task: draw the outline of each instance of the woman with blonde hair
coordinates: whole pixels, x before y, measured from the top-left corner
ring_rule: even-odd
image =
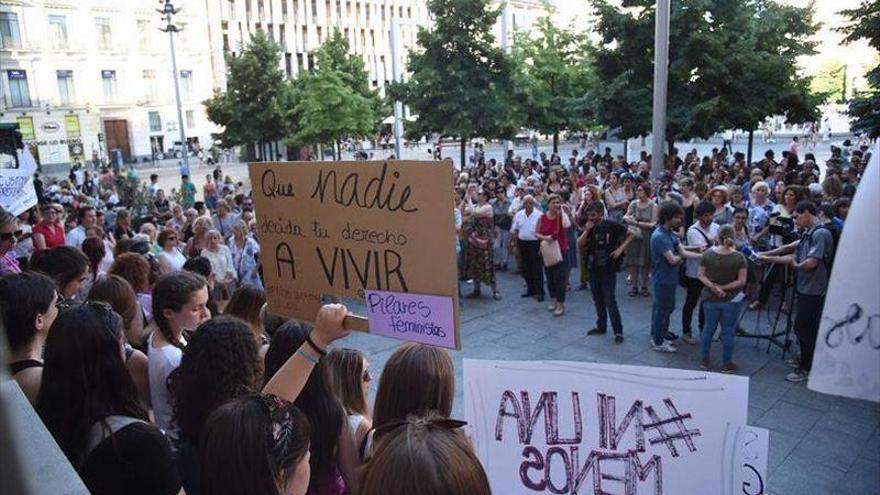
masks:
[[[747,278],[747,260],[735,247],[735,233],[732,226],[726,224],[717,232],[718,245],[706,250],[702,256],[698,276],[704,287],[702,296],[705,321],[701,339],[701,356],[700,367],[705,370],[710,369],[710,350],[712,337],[719,322],[721,326],[722,352],[722,365],[720,370],[725,373],[735,373],[738,368],[732,361],[735,334],[738,318],[742,311],[743,299],[741,292],[745,286]]]
[[[249,234],[247,224],[242,220],[238,220],[232,226],[232,235],[229,240],[228,247],[231,253],[232,259],[237,275],[240,284],[252,285],[258,288],[263,287],[259,272],[259,264],[258,259],[260,252],[260,246]]]
[[[206,247],[201,251],[201,255],[209,260],[215,279],[215,299],[220,300],[228,299],[234,289],[234,284],[237,279],[237,275],[231,253],[230,248],[223,244],[220,232],[216,230],[211,229],[207,234],[206,238],[207,242]]]

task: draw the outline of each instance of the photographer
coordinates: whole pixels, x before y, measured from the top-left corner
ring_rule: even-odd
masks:
[[[833,257],[834,241],[831,232],[819,224],[818,210],[815,204],[809,201],[800,201],[794,209],[794,219],[798,228],[804,231],[802,239],[757,256],[760,262],[792,267],[797,275],[796,283],[797,305],[794,326],[800,344],[801,356],[799,368],[785,378],[791,382],[801,382],[807,380],[811,365],[829,279],[829,265]]]
[[[769,218],[770,247],[776,249],[790,244],[797,239],[792,218],[796,206],[804,197],[804,190],[800,186],[790,185],[784,189],[781,202],[776,204]],[[750,304],[749,309],[754,310],[760,309],[767,304],[774,284],[784,280],[786,273],[782,266],[773,265],[765,275],[762,281],[757,299]]]

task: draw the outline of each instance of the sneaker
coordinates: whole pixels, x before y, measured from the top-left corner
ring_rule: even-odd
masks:
[[[726,362],[721,368],[721,372],[724,373],[729,374],[733,374],[737,372],[738,371],[738,367],[732,362]]]
[[[710,362],[707,360],[700,360],[699,365],[700,369],[705,370],[710,370]]]
[[[593,328],[587,332],[587,335],[603,335],[607,333],[607,329],[605,329]]]
[[[682,336],[682,341],[690,345],[696,345],[697,341],[696,340],[691,333],[684,333]]]
[[[678,339],[678,337],[675,333],[669,332],[667,332],[664,337],[665,339],[666,340],[673,341]]]
[[[660,345],[652,344],[651,348],[652,350],[660,352],[673,353],[677,351],[677,348],[668,342],[664,342],[664,343]]]
[[[784,362],[785,365],[791,368],[798,369],[800,366],[800,360],[799,356],[793,356],[793,357],[786,359]]]
[[[557,305],[554,301],[554,303],[548,306],[547,309],[548,311],[552,312],[556,310],[557,309]]]
[[[809,376],[808,372],[800,368],[798,368],[793,372],[789,374],[785,377],[786,381],[794,383],[798,383],[803,382],[807,380]]]
[[[614,343],[617,344],[621,344],[624,342],[624,338],[622,334],[616,334],[614,338]]]

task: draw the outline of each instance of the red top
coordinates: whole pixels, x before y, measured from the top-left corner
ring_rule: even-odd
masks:
[[[58,225],[54,225],[50,228],[41,222],[33,227],[32,234],[42,234],[45,240],[46,248],[50,249],[54,247],[64,245],[65,241],[65,236],[63,228]]]
[[[560,249],[563,254],[567,252],[569,246],[568,237],[562,223],[562,218],[563,212],[559,212],[555,218],[551,219],[545,214],[541,216],[537,230],[540,235],[555,235],[555,239],[559,242]]]

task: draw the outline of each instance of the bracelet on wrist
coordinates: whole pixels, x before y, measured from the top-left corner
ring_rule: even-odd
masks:
[[[301,348],[299,348],[295,353],[295,354],[299,355],[314,365],[317,365],[320,359],[320,356],[316,357],[306,352]]]
[[[306,336],[306,343],[316,352],[322,357],[327,355],[327,350],[323,349],[316,344],[311,337],[310,333],[309,335]]]

